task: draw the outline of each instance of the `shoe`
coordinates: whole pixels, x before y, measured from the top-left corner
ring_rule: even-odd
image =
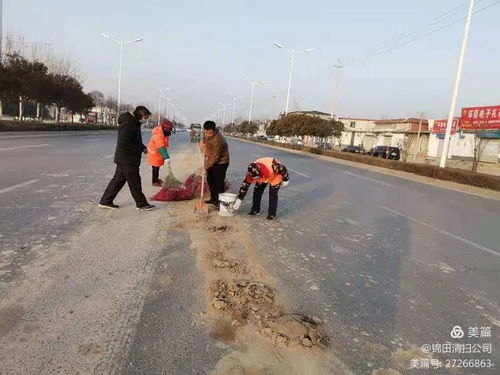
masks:
[[[266,218],[266,219],[272,221],[273,219],[274,221],[276,217],[272,215],[268,215]]]
[[[253,216],[259,215],[260,213],[260,211],[257,211],[252,209],[248,214],[248,215]]]
[[[139,207],[137,207],[137,210],[146,211],[150,211],[154,209],[156,207],[153,205],[147,204],[147,205]]]
[[[157,182],[152,183],[152,186],[156,187],[160,187],[162,186],[162,182],[161,181],[157,181]]]
[[[118,209],[119,207],[119,206],[112,203],[110,204],[99,204],[98,206],[99,208],[108,209]]]
[[[219,201],[210,201],[212,200],[204,202],[209,205],[211,205],[217,208],[219,207]]]
[[[214,204],[214,201],[210,199],[211,200],[206,200],[204,201],[206,205],[207,204]]]

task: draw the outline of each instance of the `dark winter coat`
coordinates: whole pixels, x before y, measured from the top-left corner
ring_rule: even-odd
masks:
[[[127,112],[120,115],[118,119],[119,129],[117,143],[114,160],[115,164],[132,165],[140,165],[142,153],[146,148],[142,141],[141,129],[141,125],[140,121],[136,120],[132,114]]]

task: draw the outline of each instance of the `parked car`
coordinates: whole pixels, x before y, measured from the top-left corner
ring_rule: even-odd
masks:
[[[366,153],[369,154],[375,157],[380,157],[393,160],[400,160],[400,150],[398,147],[382,146],[376,146],[368,152]]]
[[[292,142],[293,145],[303,146],[303,141],[300,139],[294,139]]]
[[[347,146],[341,150],[342,152],[357,153],[362,153],[363,151],[361,147],[359,146],[349,145],[351,146]]]
[[[257,139],[262,140],[268,140],[268,137],[265,135],[259,135],[257,138]]]
[[[332,150],[333,148],[332,144],[327,142],[316,142],[317,149],[318,148],[325,150]]]

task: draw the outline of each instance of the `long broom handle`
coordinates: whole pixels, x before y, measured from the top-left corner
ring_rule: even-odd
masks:
[[[203,202],[204,192],[205,179],[206,171],[204,168],[204,164],[203,166],[202,181],[201,191],[200,202]],[[205,159],[205,157],[203,153],[201,151],[201,147],[200,150],[200,155],[201,153],[203,164]]]

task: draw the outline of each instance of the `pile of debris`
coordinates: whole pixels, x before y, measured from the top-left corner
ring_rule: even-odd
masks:
[[[261,334],[269,339],[277,346],[292,346],[299,345],[306,348],[311,348],[315,346],[325,347],[329,346],[329,338],[320,330],[321,321],[318,317],[295,314],[284,314],[275,302],[277,292],[262,283],[242,281],[219,281],[213,284],[211,290],[213,294],[212,305],[215,309],[223,312],[231,317],[233,326],[241,326],[250,322],[259,326]]]

